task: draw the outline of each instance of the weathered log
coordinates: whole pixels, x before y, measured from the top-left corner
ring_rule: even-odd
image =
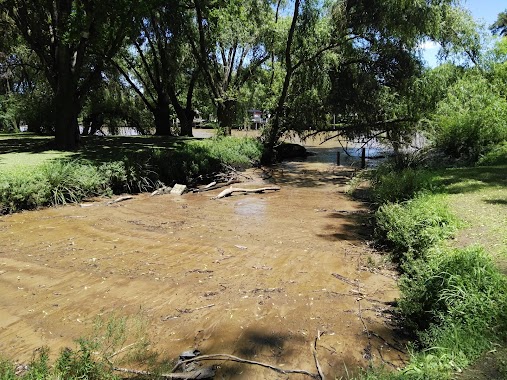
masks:
[[[231,187],[222,191],[222,192],[215,197],[212,198],[214,199],[218,199],[223,198],[232,194],[235,192],[246,193],[261,193],[265,191],[277,191],[281,189],[279,186],[267,186],[269,187],[265,187],[253,189],[237,188]]]
[[[204,192],[213,190],[225,187],[236,183],[240,183],[241,181],[235,178],[234,179],[230,179],[229,181],[221,183],[216,183],[212,186],[206,186],[202,188],[196,189],[193,190],[194,194],[196,192]]]

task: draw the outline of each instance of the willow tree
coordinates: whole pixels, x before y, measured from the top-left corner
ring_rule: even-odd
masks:
[[[118,52],[133,25],[134,9],[139,4],[126,0],[97,1],[75,0],[5,0],[0,3],[0,7],[12,18],[27,44],[36,54],[44,69],[45,76],[54,94],[51,107],[54,124],[56,145],[58,149],[71,150],[78,148],[79,140],[78,116],[88,93],[100,80],[102,72],[108,60]]]
[[[284,72],[283,85],[280,89],[272,121],[264,133],[265,161],[271,160],[273,147],[284,130],[295,124],[290,118],[291,104],[301,91],[298,78],[304,72],[317,80],[319,76],[334,72],[345,72],[350,65],[365,71],[368,76],[378,80],[381,87],[389,77],[393,69],[381,63],[405,63],[405,70],[399,70],[397,75],[401,75],[399,85],[405,75],[411,75],[416,73],[415,53],[419,44],[426,39],[440,39],[445,30],[445,26],[454,19],[452,11],[459,1],[447,0],[423,0],[409,1],[389,0],[377,2],[366,0],[339,0],[326,6],[316,0],[294,0],[283,14],[290,14],[290,20],[285,33],[285,49],[276,57]],[[348,80],[353,81],[352,85],[359,88],[365,84],[360,77],[351,76]],[[379,70],[383,65],[386,76],[376,75],[375,70]],[[322,66],[324,55],[332,63],[326,67]],[[349,108],[347,116],[355,116],[356,112]],[[316,65],[322,69],[307,70]],[[322,96],[322,104],[326,96],[325,92]],[[334,93],[339,97],[340,89]],[[384,121],[394,122],[384,117]],[[376,97],[379,101],[386,98]]]
[[[501,36],[507,37],[507,10],[504,11],[498,14],[497,19],[490,27],[490,29],[493,33],[494,34],[498,34]]]
[[[239,93],[241,89],[270,57],[268,46],[271,40],[270,28],[274,19],[272,9],[268,0],[250,0],[246,1],[238,0],[227,1],[221,0],[192,0],[195,22],[187,32],[192,50],[199,66],[205,83],[217,111],[217,117],[220,127],[228,135],[236,120],[236,107]]]
[[[181,135],[192,136],[192,127],[194,115],[192,104],[194,90],[199,72],[197,65],[193,59],[185,32],[185,25],[191,23],[190,13],[183,2],[175,1],[169,2],[157,0],[145,1],[146,9],[145,14],[139,21],[139,34],[133,37],[130,46],[124,49],[113,62],[114,66],[119,70],[154,116],[156,131],[156,135],[171,135],[171,105],[174,110],[180,122]]]

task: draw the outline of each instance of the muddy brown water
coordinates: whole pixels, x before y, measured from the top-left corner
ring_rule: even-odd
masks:
[[[64,346],[73,346],[74,339],[89,333],[96,315],[142,316],[153,348],[167,358],[176,358],[181,351],[196,348],[205,354],[226,353],[288,369],[316,370],[310,347],[319,332],[325,332],[317,342],[318,357],[324,373],[332,378],[346,375],[372,363],[401,366],[406,357],[392,325],[389,303],[398,296],[395,274],[377,264],[382,260],[368,245],[367,206],[343,194],[352,170],[332,164],[328,147],[318,147],[327,158],[317,155],[304,162],[287,162],[268,172],[257,169],[245,171],[242,186],[253,188],[271,184],[280,185],[281,191],[244,195],[238,194],[222,199],[210,199],[221,190],[180,196],[142,194],[124,202],[109,204],[107,199],[96,200],[85,207],[74,205],[0,217],[0,353],[18,362],[27,362],[36,348],[46,344],[56,354]],[[304,378],[300,375],[282,375],[261,367],[222,362],[216,378],[251,379]]]

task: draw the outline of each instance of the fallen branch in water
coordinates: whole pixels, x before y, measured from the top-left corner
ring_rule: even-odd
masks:
[[[235,178],[223,183],[218,183],[212,186],[206,187],[208,186],[202,187],[204,188],[194,189],[193,191],[194,193],[199,192],[204,192],[213,190],[225,187],[236,183],[240,183],[241,181]]]
[[[320,380],[325,380],[325,378],[319,361],[317,355],[317,342],[324,333],[325,332],[321,332],[319,330],[312,346],[312,352],[314,357],[315,365],[317,369]]]
[[[174,372],[183,364],[197,361],[208,360],[212,360],[231,361],[248,364],[256,365],[267,368],[279,373],[286,374],[300,374],[308,376],[314,379],[319,379],[323,380],[320,374],[316,374],[303,370],[294,369],[296,370],[285,369],[278,367],[273,366],[269,364],[240,358],[232,355],[224,354],[213,354],[209,355],[205,355],[197,356],[193,358],[178,362],[172,370]]]
[[[128,200],[133,199],[133,196],[122,196],[114,200],[108,202],[107,204],[110,205],[116,203],[122,202]]]
[[[214,199],[218,199],[223,198],[232,194],[235,192],[248,193],[261,193],[265,191],[277,191],[281,189],[280,187],[276,186],[270,186],[266,187],[254,189],[234,188],[232,187],[223,191],[215,197],[211,198]]]
[[[113,367],[113,370],[119,372],[145,376],[157,376],[157,378],[162,378],[174,380],[196,380],[213,379],[216,371],[214,367],[206,367],[194,371],[186,372],[173,373],[157,374],[146,371],[129,369],[127,368]]]

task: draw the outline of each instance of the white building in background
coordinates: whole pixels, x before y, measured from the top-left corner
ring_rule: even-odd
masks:
[[[250,120],[250,125],[249,127],[256,130],[263,126],[268,122],[271,115],[270,114],[260,110],[254,109],[248,110],[248,112],[251,115]]]

